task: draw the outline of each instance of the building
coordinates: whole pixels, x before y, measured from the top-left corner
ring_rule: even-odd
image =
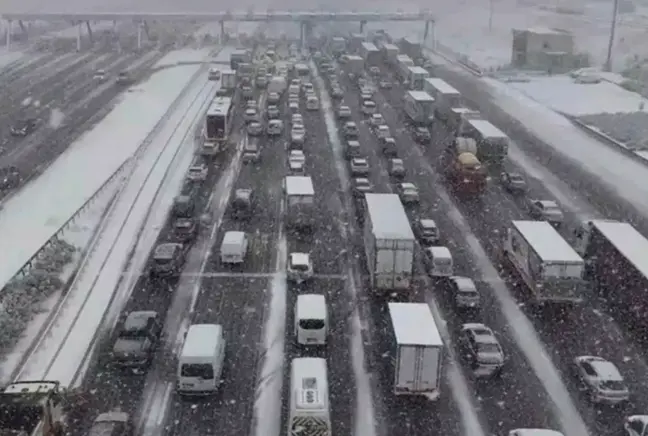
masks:
[[[575,62],[574,47],[574,37],[570,32],[560,29],[538,28],[523,29],[513,29],[512,58],[511,64],[516,67],[559,72],[573,68]]]

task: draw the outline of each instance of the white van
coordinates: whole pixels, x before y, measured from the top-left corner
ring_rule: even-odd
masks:
[[[367,115],[371,115],[375,113],[376,113],[376,104],[374,101],[370,100],[364,100],[362,104],[362,109],[363,114]]]
[[[221,262],[227,264],[240,264],[244,262],[247,253],[248,245],[248,238],[245,232],[237,231],[229,231],[225,233],[220,249]]]
[[[185,338],[181,353],[179,357],[177,377],[177,389],[180,394],[197,395],[214,393],[220,384],[225,354],[226,343],[221,325],[211,324],[195,324],[190,326]]]
[[[326,300],[324,295],[312,294],[298,295],[295,308],[295,333],[298,345],[312,345],[317,346],[326,344],[329,325]]]
[[[319,104],[319,100],[316,96],[311,96],[307,98],[306,103],[306,109],[309,110],[319,110],[320,105]]]
[[[432,247],[428,247],[424,249],[425,258],[430,275],[434,277],[448,277],[453,275],[453,259],[450,250],[444,246],[434,246]]]

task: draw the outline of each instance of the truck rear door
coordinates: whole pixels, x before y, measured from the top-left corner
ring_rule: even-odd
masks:
[[[413,345],[400,345],[397,357],[394,388],[396,393],[423,393],[438,391],[438,380],[439,372],[440,350],[436,348]]]

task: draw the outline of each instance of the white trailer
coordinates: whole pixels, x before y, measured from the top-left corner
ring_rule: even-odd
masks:
[[[400,54],[402,55],[397,55],[396,60],[396,67],[399,74],[402,80],[407,80],[409,76],[409,68],[415,65],[413,60],[409,56]]]
[[[287,81],[285,77],[281,76],[275,76],[270,79],[267,88],[267,93],[276,93],[280,95],[284,93],[287,88]]]
[[[331,51],[334,56],[338,56],[342,54],[346,51],[347,47],[347,44],[345,38],[341,37],[337,36],[339,37],[334,37],[331,39],[330,46]]]
[[[388,307],[391,320],[395,345],[389,348],[395,349],[395,355],[390,362],[393,366],[394,378],[394,394],[399,395],[422,395],[434,400],[440,396],[440,390],[443,354],[443,342],[435,321],[427,304],[423,303],[389,303]]]
[[[414,124],[421,125],[432,125],[434,118],[434,114],[435,102],[434,98],[424,91],[409,91],[405,93],[404,107],[405,113]]]
[[[398,59],[396,59],[399,53],[399,49],[396,45],[392,44],[385,44],[382,46],[383,58],[384,60],[389,63],[393,65],[395,65],[397,60]]]
[[[346,66],[347,74],[357,76],[361,75],[364,71],[365,67],[365,63],[364,59],[360,56],[354,55],[350,55],[347,59]]]
[[[414,90],[423,91],[424,87],[425,81],[430,75],[428,71],[422,67],[418,66],[412,66],[407,70],[409,71],[407,80],[409,83],[409,89]]]
[[[363,42],[360,47],[360,54],[364,60],[366,64],[371,66],[376,65],[381,61],[380,51],[378,49],[373,43],[367,42]]]
[[[376,194],[372,193],[365,196],[364,243],[368,269],[372,288],[380,292],[394,291],[407,292],[412,286],[415,239],[409,221],[399,197],[395,194]]]
[[[575,250],[567,243],[551,224],[545,221],[513,221],[508,231],[504,245],[504,255],[519,275],[531,293],[533,301],[537,303],[577,303],[582,301],[583,295],[587,288],[587,284],[583,277],[585,263]]]
[[[463,136],[466,131],[468,125],[467,123],[469,120],[482,119],[481,113],[479,111],[464,107],[456,107],[450,109],[449,116],[446,121],[449,129],[456,136]]]
[[[284,192],[287,212],[286,217],[288,226],[300,230],[311,229],[314,224],[317,217],[314,208],[315,203],[314,196],[314,187],[311,177],[307,176],[286,176],[284,182]]]
[[[221,89],[225,89],[231,91],[235,89],[237,85],[237,78],[235,70],[228,69],[221,72]]]
[[[426,78],[423,89],[436,99],[436,117],[442,120],[446,121],[450,114],[452,108],[460,107],[463,106],[460,92],[443,80],[438,78]]]

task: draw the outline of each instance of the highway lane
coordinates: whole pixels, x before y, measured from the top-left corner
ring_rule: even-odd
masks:
[[[544,311],[533,310],[530,306],[522,305],[522,309],[533,322],[536,329],[551,354],[555,364],[561,369],[566,383],[581,413],[598,434],[613,434],[619,431],[623,412],[643,413],[647,408],[644,381],[648,370],[640,352],[609,317],[601,313],[601,305],[596,302],[587,302],[566,312]],[[572,358],[584,354],[596,354],[609,359],[617,364],[636,393],[630,405],[616,410],[592,407],[588,403],[571,376]],[[517,217],[525,219],[527,216],[519,201],[513,200],[497,183],[492,183],[483,201],[483,207],[478,217],[459,202],[458,205],[470,223],[480,241],[494,262],[498,263],[501,237],[502,217],[506,220]],[[525,289],[505,270],[503,276],[509,283],[518,301],[524,301],[528,296]],[[390,107],[382,111],[387,117],[391,111],[395,118],[402,118],[402,106],[397,103],[402,100],[391,90]],[[567,221],[560,231],[567,240],[572,240],[572,230],[579,224],[578,216],[567,214]],[[531,184],[530,196],[541,198],[553,198],[540,181],[534,180]],[[430,162],[441,153],[443,145],[436,140],[424,153]],[[415,152],[414,161],[419,160],[420,154]],[[411,140],[411,151],[416,147]],[[522,168],[515,169],[524,173]]]

